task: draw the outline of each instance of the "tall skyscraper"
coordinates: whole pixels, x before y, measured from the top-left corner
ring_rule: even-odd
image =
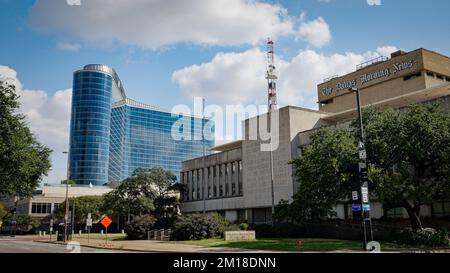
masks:
[[[202,127],[210,128],[209,132],[213,134],[214,126],[212,121],[198,117],[174,115],[169,111],[132,100],[126,97],[122,84],[116,72],[108,66],[95,64],[86,66],[81,70],[74,72],[71,125],[70,132],[69,177],[78,184],[86,184],[101,185],[111,181],[119,181],[128,177],[138,168],[162,167],[179,175],[182,161],[202,155]],[[180,138],[172,137],[172,130],[189,129],[188,137]],[[214,141],[211,136],[204,136],[210,140],[205,140],[206,147],[214,147]],[[186,126],[176,127],[180,122]]]

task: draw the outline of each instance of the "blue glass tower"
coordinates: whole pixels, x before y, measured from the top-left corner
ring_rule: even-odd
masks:
[[[173,172],[178,176],[181,169],[181,162],[193,158],[201,156],[203,152],[202,125],[209,124],[212,128],[209,132],[213,133],[213,126],[212,121],[196,117],[174,115],[169,111],[148,105],[126,98],[120,79],[114,70],[104,65],[89,65],[74,73],[71,126],[70,137],[69,170],[70,179],[79,184],[85,184],[102,185],[111,181],[119,181],[129,177],[136,168],[160,167]],[[181,138],[174,138],[172,134],[174,126],[181,121],[191,129],[188,136]],[[213,138],[209,137],[204,143],[207,151],[215,144]]]

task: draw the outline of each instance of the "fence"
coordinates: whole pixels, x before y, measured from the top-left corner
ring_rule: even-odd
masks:
[[[362,237],[362,229],[360,224],[309,224],[305,226],[306,230],[307,237],[318,237],[334,239],[342,239],[353,240],[358,239]],[[390,240],[394,234],[398,233],[401,229],[400,227],[396,226],[374,224],[372,227],[373,231],[374,239],[381,241],[390,241]]]
[[[164,241],[168,241],[170,240],[171,232],[172,232],[171,229],[160,229],[158,230],[152,230],[148,231],[148,240],[155,240]]]

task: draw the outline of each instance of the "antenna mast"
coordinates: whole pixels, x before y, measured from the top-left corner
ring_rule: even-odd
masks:
[[[268,81],[268,111],[271,112],[277,109],[277,104],[276,85],[276,81],[278,78],[276,75],[276,68],[274,64],[274,43],[269,37],[267,44],[267,59],[268,65],[267,69],[266,78]]]
[[[268,82],[268,126],[269,132],[272,138],[271,119],[271,113],[277,110],[276,82],[277,78],[276,73],[276,69],[274,63],[274,43],[269,37],[267,44],[267,59],[268,65],[267,69],[266,78]],[[274,186],[274,171],[273,160],[272,143],[272,139],[270,141],[270,174],[271,196],[271,210],[273,215],[275,211]],[[274,221],[272,218],[272,226],[274,225]]]

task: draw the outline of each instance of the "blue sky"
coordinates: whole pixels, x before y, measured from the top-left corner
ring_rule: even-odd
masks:
[[[315,85],[328,76],[350,72],[358,63],[380,55],[387,55],[396,49],[411,50],[422,47],[450,56],[450,35],[446,35],[450,26],[450,0],[381,0],[381,5],[369,5],[370,0],[306,0],[262,1],[230,0],[198,1],[94,0],[80,0],[81,6],[68,6],[66,0],[0,0],[0,28],[2,35],[0,47],[0,76],[16,78],[22,91],[24,112],[29,118],[30,125],[42,142],[54,149],[54,169],[45,182],[55,183],[64,176],[65,160],[61,153],[67,145],[72,72],[90,63],[103,63],[115,68],[123,82],[128,97],[153,105],[170,109],[178,103],[191,104],[193,96],[206,96],[207,102],[221,105],[241,103],[263,103],[265,98],[264,63],[265,38],[269,36],[275,38],[280,80],[279,87],[280,105],[292,104],[314,108],[316,99]],[[80,22],[95,22],[95,26],[89,26]]]

